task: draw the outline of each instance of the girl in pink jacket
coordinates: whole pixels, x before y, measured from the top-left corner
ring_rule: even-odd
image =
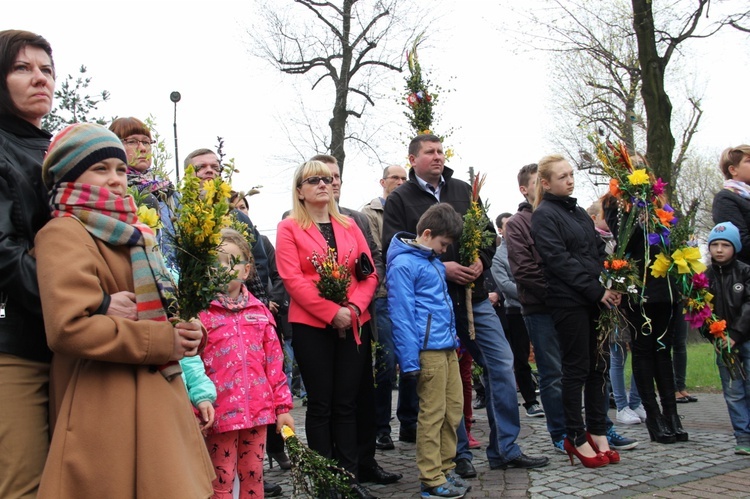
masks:
[[[289,412],[293,407],[292,398],[283,369],[283,353],[278,339],[272,314],[243,284],[252,270],[250,246],[239,232],[224,228],[219,256],[222,265],[233,268],[237,276],[230,284],[226,295],[221,294],[212,302],[208,310],[201,312],[200,319],[208,331],[207,345],[202,356],[208,376],[215,383],[217,391],[215,423],[207,432],[206,442],[217,476],[213,483],[215,498],[231,498],[236,471],[240,479],[240,493],[242,497],[263,497],[263,459],[267,425],[276,421],[278,432],[284,424],[294,428],[294,422]]]

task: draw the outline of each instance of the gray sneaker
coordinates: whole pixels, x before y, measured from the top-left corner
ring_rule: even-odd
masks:
[[[529,417],[542,417],[546,416],[544,411],[539,404],[534,404],[532,405],[526,409],[526,416]]]
[[[445,474],[448,483],[456,487],[456,488],[463,489],[467,492],[471,490],[472,486],[469,482],[458,475],[453,471],[451,471]]]
[[[423,483],[421,485],[421,499],[431,499],[433,498],[438,499],[460,499],[464,497],[466,493],[466,490],[457,488],[448,482],[438,486],[429,487]]]

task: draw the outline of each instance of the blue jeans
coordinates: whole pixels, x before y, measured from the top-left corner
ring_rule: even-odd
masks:
[[[467,459],[472,462],[473,458],[473,455],[469,448],[468,437],[465,425],[465,421],[463,416],[456,432],[457,434],[457,446],[456,455],[454,461],[461,459]]]
[[[631,372],[630,396],[626,392],[624,374],[624,367],[627,360],[628,352],[622,343],[612,342],[610,345],[610,380],[615,401],[618,411],[622,410],[627,407],[634,409],[641,405],[641,400],[636,386],[635,379]]]
[[[393,381],[396,363],[391,321],[387,304],[387,298],[383,297],[375,299],[374,303],[375,307],[379,347],[375,350],[375,369],[376,373],[375,384],[375,416],[376,434],[390,434],[391,430],[390,426],[392,399]]]
[[[512,352],[499,319],[488,299],[473,304],[474,325],[476,333],[475,340],[470,340],[465,307],[456,308],[456,323],[460,339],[477,362],[483,367],[485,380],[488,422],[490,426],[490,438],[487,450],[487,456],[492,466],[498,466],[518,458],[522,452],[516,441],[520,431],[520,423],[516,385],[513,369],[514,360]]]
[[[547,429],[553,442],[561,441],[566,433],[565,421],[562,402],[562,371],[561,354],[557,332],[551,314],[538,313],[525,315],[524,320],[533,346],[540,382],[540,396],[545,413]]]
[[[731,380],[728,369],[723,364],[719,356],[717,356],[717,363],[719,370],[723,391],[735,437],[737,444],[743,446],[750,446],[750,379],[746,380]],[[739,346],[739,353],[742,364],[746,372],[750,373],[750,340]]]

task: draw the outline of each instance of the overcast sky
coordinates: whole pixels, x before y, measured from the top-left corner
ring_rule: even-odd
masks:
[[[111,91],[111,100],[100,107],[99,114],[106,116],[153,116],[172,153],[174,149],[172,90],[183,94],[176,110],[180,158],[198,147],[215,147],[217,135],[224,138],[226,155],[235,159],[240,172],[233,181],[237,190],[263,184],[262,194],[250,199],[251,216],[262,231],[272,236],[282,212],[290,207],[291,173],[300,156],[290,145],[287,130],[292,117],[299,117],[299,100],[304,100],[311,109],[326,110],[329,106],[322,93],[310,92],[308,81],[282,74],[251,54],[247,29],[257,17],[253,1],[233,2],[215,1],[90,2],[64,1],[6,2],[0,21],[0,29],[27,29],[45,36],[52,44],[59,81],[84,63],[93,79],[91,89]],[[491,203],[490,216],[515,209],[520,200],[515,179],[518,168],[552,152],[550,113],[556,100],[549,90],[548,55],[517,51],[501,28],[511,15],[496,2],[445,0],[440,3],[416,0],[430,9],[441,8],[438,30],[427,28],[428,42],[419,56],[432,81],[453,90],[441,96],[438,127],[455,129],[446,143],[458,154],[449,164],[459,178],[468,179],[468,166],[489,174],[484,196]],[[684,81],[703,89],[704,120],[695,142],[699,149],[713,155],[727,146],[750,142],[748,83],[750,75],[750,39],[736,32],[728,32],[711,39],[691,42],[681,64],[687,73]],[[409,129],[398,103],[403,91],[403,75],[396,75],[379,90],[387,97],[374,108],[373,122],[383,126],[376,137],[382,162],[405,164]],[[381,192],[377,182],[384,165],[348,150],[341,205],[357,209]],[[580,190],[584,207],[594,194]]]

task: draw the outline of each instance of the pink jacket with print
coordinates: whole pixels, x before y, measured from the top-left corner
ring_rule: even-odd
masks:
[[[214,299],[208,310],[200,313],[200,319],[208,331],[207,345],[202,355],[207,374],[217,387],[217,398],[215,403],[216,419],[210,433],[220,433],[270,424],[276,422],[276,415],[289,412],[293,406],[291,395],[283,369],[283,355],[271,312],[250,293],[247,306],[240,310],[228,310]]]

